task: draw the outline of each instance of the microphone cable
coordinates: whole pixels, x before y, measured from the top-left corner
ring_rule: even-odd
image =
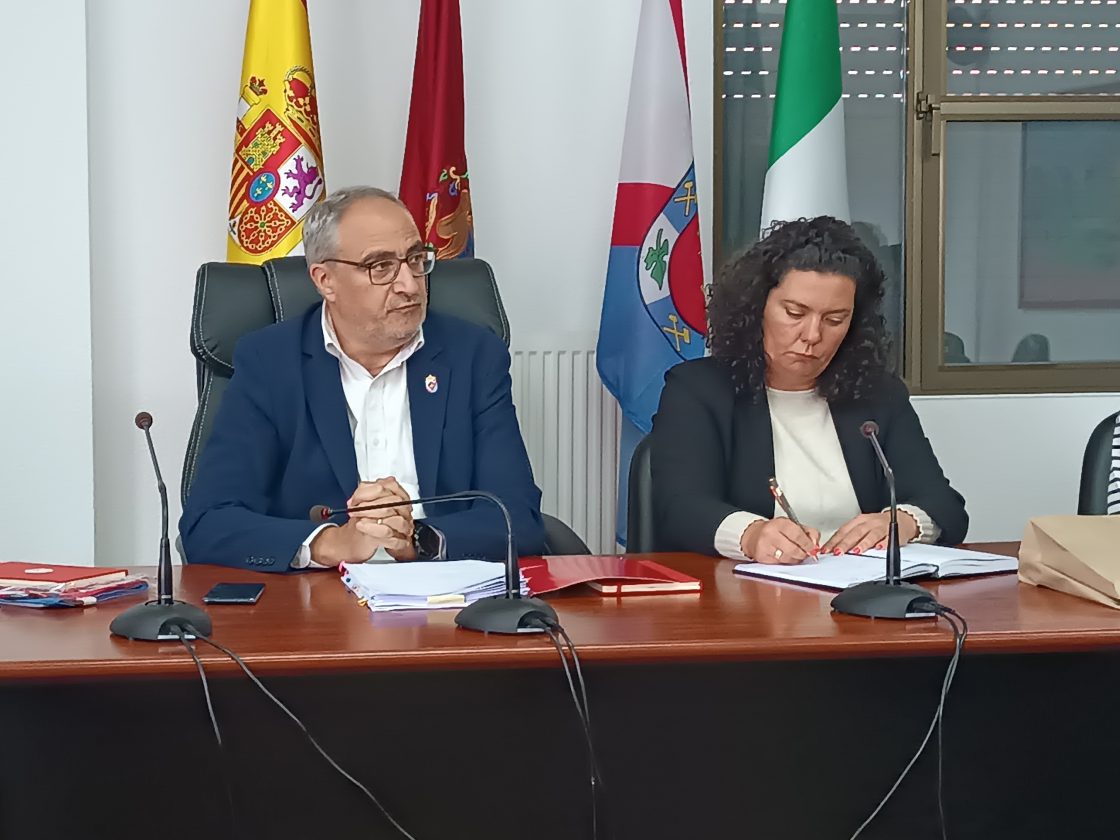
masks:
[[[566,630],[556,621],[549,619],[535,619],[536,626],[541,627],[549,637],[556,649],[560,659],[584,737],[589,759],[589,779],[591,794],[591,840],[599,840],[602,812],[606,812],[605,789],[594,743],[586,686],[577,650]],[[570,655],[572,664],[567,661]]]
[[[851,836],[850,840],[856,840],[882,810],[914,766],[928,745],[936,729],[938,734],[937,745],[937,795],[939,827],[943,840],[947,838],[943,796],[943,754],[942,750],[943,716],[945,702],[956,672],[968,633],[968,624],[960,614],[950,607],[935,602],[925,607],[924,611],[931,612],[945,619],[950,625],[954,634],[954,651],[944,676],[938,704],[929,727],[917,750],[889,790],[873,811]]]
[[[947,824],[945,814],[943,788],[943,773],[944,755],[943,746],[944,724],[944,706],[949,685],[943,684],[939,710],[937,757],[937,797],[939,826],[942,840],[947,840]],[[949,623],[954,632],[954,656],[951,664],[955,672],[963,645],[968,633],[968,622],[954,609],[935,602],[934,610]]]
[[[177,625],[173,628],[180,642],[187,651],[196,665],[200,678],[207,709],[219,750],[219,762],[223,785],[226,794],[230,821],[230,837],[238,837],[237,820],[225,746],[214,708],[207,677],[203,663],[190,639],[182,627]]]
[[[320,745],[300,718],[273,694],[234,651],[204,635],[191,625],[187,624],[175,628],[180,641],[194,662],[199,672],[209,717],[222,758],[222,771],[231,817],[235,815],[233,795],[225,759],[225,745],[214,708],[204,665],[187,633],[192,634],[196,639],[216,649],[234,662],[252,683],[300,729],[312,746],[332,768],[361,792],[405,840],[417,840],[389,812],[367,787],[348,772]],[[591,840],[598,840],[605,811],[605,789],[593,739],[587,690],[577,649],[566,630],[555,620],[537,618],[536,623],[548,636],[558,653],[587,747],[590,773],[591,805]]]
[[[196,636],[198,640],[216,649],[232,660],[244,673],[253,684],[290,719],[294,722],[321,757],[338,773],[360,791],[372,802],[388,822],[407,840],[417,840],[388,811],[368,788],[338,764],[336,760],[319,744],[302,720],[269,690],[238,655],[227,647],[203,635],[195,628],[189,624],[179,629],[188,631]],[[220,735],[210,702],[209,691],[207,687],[206,692],[207,701],[215,731],[221,745]],[[196,653],[191,653],[202,672],[201,662]],[[188,651],[193,651],[193,647],[188,646]],[[205,676],[203,682],[205,687]]]

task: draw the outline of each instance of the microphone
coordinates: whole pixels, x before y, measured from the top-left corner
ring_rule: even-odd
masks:
[[[150,430],[153,423],[152,414],[140,411],[135,418],[135,425],[144,432],[154,471],[161,503],[161,535],[158,562],[156,599],[133,607],[121,613],[110,624],[110,634],[138,640],[157,641],[179,640],[182,634],[194,639],[194,634],[185,630],[188,625],[203,635],[209,635],[213,626],[208,615],[198,607],[174,600],[169,537],[169,518],[166,486],[163,480]]]
[[[483,500],[494,504],[500,511],[504,519],[506,534],[505,576],[506,590],[503,595],[480,599],[468,605],[456,615],[455,622],[460,627],[485,633],[514,634],[544,632],[545,626],[559,621],[555,611],[548,603],[536,598],[526,598],[521,595],[520,574],[514,542],[512,522],[508,509],[497,496],[486,491],[464,491],[455,493],[363,505],[337,510],[324,505],[315,505],[309,509],[309,518],[314,522],[323,523],[336,516],[416,504],[428,505],[459,501]]]
[[[867,617],[904,618],[917,616],[937,616],[931,609],[937,602],[924,587],[901,582],[901,557],[897,518],[897,502],[895,476],[879,440],[879,426],[875,421],[869,420],[860,425],[861,434],[870,441],[888,484],[890,503],[890,518],[884,580],[861,583],[844,590],[833,598],[831,605],[836,612]]]

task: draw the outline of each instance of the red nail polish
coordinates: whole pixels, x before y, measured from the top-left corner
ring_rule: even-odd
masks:
[[[861,554],[861,550],[857,545],[852,551],[852,553],[857,555]]]
[[[839,548],[835,548],[832,553],[836,556],[838,556],[841,554],[841,550]]]
[[[876,545],[876,549],[882,549],[885,547],[883,543],[879,543]]]

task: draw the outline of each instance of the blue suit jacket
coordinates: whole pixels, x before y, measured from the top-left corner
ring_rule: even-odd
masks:
[[[308,519],[309,508],[318,503],[341,509],[360,482],[338,360],[324,348],[320,303],[299,318],[276,324],[242,338],[234,351],[235,372],[223,398],[179,524],[186,562],[216,564],[259,571],[286,572],[304,540],[317,526]],[[482,489],[498,495],[509,508],[518,552],[529,555],[545,550],[539,488],[535,486],[511,397],[510,357],[502,341],[489,330],[449,316],[429,312],[424,324],[424,345],[405,365],[420,495],[425,496]],[[505,555],[505,525],[500,513],[490,502],[432,505],[425,521],[445,533],[449,559],[482,558],[501,560]],[[425,377],[435,375],[439,386],[433,394],[425,389]]]

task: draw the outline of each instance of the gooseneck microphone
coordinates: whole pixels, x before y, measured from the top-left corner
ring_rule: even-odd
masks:
[[[309,518],[314,522],[323,523],[336,516],[416,504],[429,505],[449,502],[483,500],[494,504],[503,515],[506,532],[506,548],[505,567],[506,589],[505,594],[478,600],[468,605],[455,616],[456,624],[463,628],[486,633],[513,634],[544,632],[549,622],[556,623],[558,618],[553,608],[538,598],[526,598],[521,595],[520,574],[513,536],[512,521],[506,505],[495,495],[485,491],[464,491],[456,493],[364,505],[337,510],[324,505],[314,505],[309,512]]]
[[[870,419],[860,426],[861,434],[868,439],[882,468],[888,486],[890,502],[890,518],[884,580],[858,584],[842,591],[833,598],[831,605],[836,612],[867,617],[900,618],[935,615],[931,608],[937,603],[932,595],[922,587],[901,582],[901,555],[897,519],[897,502],[895,477],[879,440],[879,425]]]
[[[895,477],[879,441],[879,427],[875,421],[866,421],[861,426],[861,434],[869,440],[880,463],[888,485],[890,502],[890,519],[888,535],[886,566],[886,581],[891,584],[901,584],[901,562],[897,515],[897,502]]]
[[[159,466],[150,429],[154,419],[149,412],[139,412],[134,421],[136,426],[144,432],[156,479],[161,505],[161,535],[158,564],[157,589],[157,602],[161,604],[173,604],[173,585],[171,577],[170,547],[169,540],[169,510],[166,487]]]
[[[167,493],[158,462],[150,429],[154,420],[149,412],[140,412],[135,419],[135,424],[145,435],[157,483],[161,504],[161,535],[158,562],[156,599],[133,607],[121,613],[110,624],[111,634],[137,640],[158,641],[177,641],[189,626],[203,635],[209,635],[213,626],[209,616],[197,606],[174,601],[169,536],[169,518]]]

